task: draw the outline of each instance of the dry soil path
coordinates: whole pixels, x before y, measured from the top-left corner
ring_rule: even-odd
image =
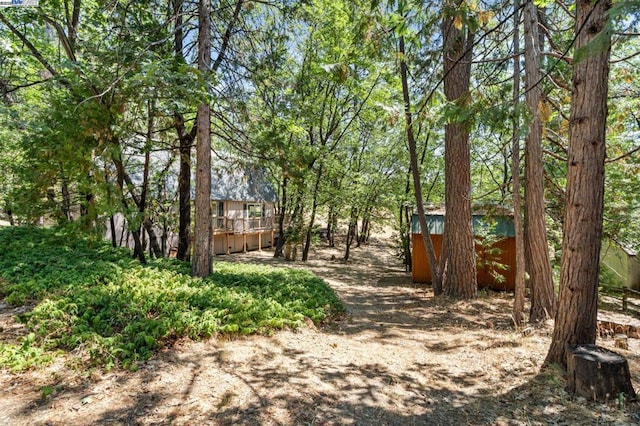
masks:
[[[17,375],[0,372],[0,424],[12,425],[27,424],[67,425],[110,424],[271,425],[328,424],[388,425],[521,424],[589,424],[615,422],[626,424],[640,420],[632,410],[621,411],[611,404],[586,404],[584,400],[567,397],[556,372],[539,370],[549,343],[548,331],[514,331],[508,316],[511,299],[507,296],[484,296],[473,302],[457,302],[433,298],[429,292],[414,285],[384,241],[354,250],[352,262],[330,261],[332,255],[339,257],[340,253],[326,249],[314,254],[317,259],[304,265],[328,281],[346,304],[347,316],[319,329],[312,326],[296,331],[283,331],[271,336],[253,336],[234,340],[214,339],[204,342],[180,342],[142,366],[138,372],[75,372],[61,362],[43,371]],[[293,266],[264,252],[235,256],[235,260]],[[638,384],[638,343],[633,339],[629,355],[636,388]],[[53,391],[43,399],[43,390]]]

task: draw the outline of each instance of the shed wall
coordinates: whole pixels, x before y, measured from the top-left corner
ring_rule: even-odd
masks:
[[[487,287],[494,290],[511,291],[515,290],[515,238],[508,237],[495,243],[492,247],[498,249],[499,253],[495,254],[486,253],[481,245],[475,244],[476,255],[478,288],[483,288]],[[422,235],[413,233],[412,236],[412,255],[413,267],[412,276],[413,282],[426,283],[432,283],[431,271],[429,267],[426,253],[423,242]],[[442,245],[442,235],[431,235],[432,240],[437,257],[440,257]],[[498,282],[492,273],[494,271],[505,277],[502,282]],[[507,270],[497,269],[491,265],[497,263],[507,266]]]

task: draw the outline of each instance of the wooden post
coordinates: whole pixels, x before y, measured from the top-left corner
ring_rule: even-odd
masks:
[[[636,394],[631,382],[629,367],[626,358],[617,353],[595,345],[587,344],[580,344],[567,347],[567,392],[578,394],[590,400],[599,401],[614,400],[623,392],[628,399],[635,400]]]
[[[262,231],[258,231],[258,251],[261,252],[262,250],[262,242],[261,238],[262,234]]]

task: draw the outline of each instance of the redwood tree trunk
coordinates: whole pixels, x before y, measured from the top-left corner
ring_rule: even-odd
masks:
[[[444,284],[447,294],[456,297],[468,299],[477,297],[477,279],[475,253],[472,224],[470,176],[470,152],[468,123],[458,118],[454,118],[445,126],[445,200],[446,214],[441,265],[447,265],[441,268],[446,270]],[[444,91],[448,102],[456,103],[458,107],[465,108],[471,100],[469,91],[473,38],[472,32],[463,25],[459,28],[455,25],[453,16],[446,15],[443,19],[444,51]],[[454,6],[459,6],[461,2],[456,0]]]
[[[553,282],[552,270],[549,256],[545,220],[544,183],[542,145],[542,124],[541,113],[542,97],[538,21],[537,9],[532,0],[526,0],[524,11],[525,45],[525,69],[526,99],[527,105],[532,115],[526,142],[525,155],[525,249],[527,268],[530,276],[531,294],[531,301],[530,322],[536,322],[555,317],[556,303]]]
[[[211,243],[211,178],[210,107],[208,103],[204,102],[198,105],[197,119],[196,170],[195,211],[194,244],[192,263],[192,275],[198,277],[207,277],[212,272]],[[206,84],[211,63],[210,43],[210,5],[209,0],[200,0],[198,13],[199,17],[198,52],[198,66],[201,77]]]
[[[561,267],[559,307],[550,349],[546,361],[559,364],[566,367],[567,345],[594,343],[596,338],[598,282],[599,265],[602,231],[605,159],[606,149],[605,138],[608,86],[610,45],[611,35],[606,27],[607,15],[612,3],[607,0],[601,0],[595,3],[589,0],[577,0],[576,39],[573,75],[573,88],[569,129],[569,142],[565,216]],[[593,49],[586,47],[596,36],[601,37],[598,46]]]
[[[525,284],[525,255],[521,200],[520,189],[520,125],[519,114],[514,114],[513,130],[512,137],[512,180],[514,216],[515,239],[516,247],[515,295],[513,309],[513,316],[515,324],[519,326],[524,320],[525,293],[526,289]],[[520,68],[519,21],[520,13],[516,12],[514,15],[514,32],[513,39],[515,56],[514,59],[514,75],[513,100],[516,111],[519,103],[520,89]],[[520,7],[520,0],[514,0],[514,10],[519,11]]]

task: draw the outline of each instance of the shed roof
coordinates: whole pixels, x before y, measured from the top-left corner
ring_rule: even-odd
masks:
[[[474,234],[478,234],[480,230],[484,228],[489,234],[506,237],[515,237],[515,228],[513,220],[513,215],[505,214],[494,214],[474,212],[472,216]],[[443,208],[438,210],[426,212],[427,222],[430,234],[437,235],[444,235],[445,216]],[[417,234],[421,233],[421,229],[417,213],[414,213],[412,217],[412,233]]]

